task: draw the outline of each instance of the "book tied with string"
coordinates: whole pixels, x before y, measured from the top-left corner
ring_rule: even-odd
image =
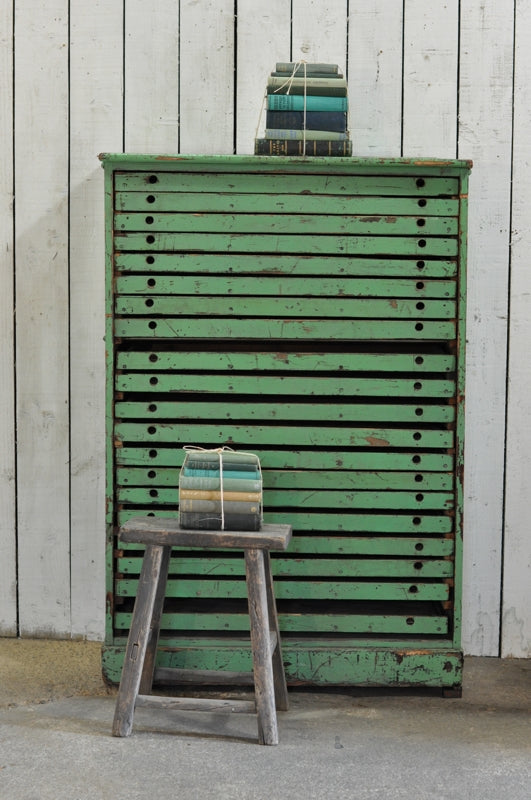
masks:
[[[266,106],[266,116],[264,136],[255,138],[255,155],[303,155],[352,156],[352,147],[347,118],[348,106],[347,83],[337,64],[321,63],[307,63],[302,62],[277,62],[267,81],[265,100]]]
[[[179,477],[179,520],[181,527],[190,529],[256,531],[261,528],[263,507],[262,496],[262,478],[259,458],[254,454],[222,448],[210,450],[192,448],[187,450]]]

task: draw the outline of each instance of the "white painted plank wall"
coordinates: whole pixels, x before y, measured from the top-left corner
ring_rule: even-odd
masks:
[[[479,3],[475,0],[461,0],[460,57],[459,156],[474,159],[474,168],[470,179],[469,233],[465,473],[464,609],[463,633],[469,651],[495,656],[499,649],[503,512],[504,431],[505,425],[507,317],[511,163],[513,39],[513,0],[499,0],[495,3]]]
[[[146,3],[142,0],[129,0],[125,5],[125,49],[124,68],[125,86],[124,109],[124,148],[126,152],[163,153],[173,153],[179,151],[179,4],[172,0],[161,0],[151,5],[150,13],[146,15]],[[118,75],[122,68],[117,64]]]
[[[531,472],[529,466],[531,450],[531,360],[530,353],[531,331],[531,272],[530,268],[531,236],[529,217],[531,186],[531,6],[527,0],[520,0],[516,3],[515,40],[514,123],[514,142],[512,172],[512,236],[511,263],[507,448],[508,458],[505,484],[506,518],[504,545],[502,643],[501,652],[503,656],[523,657],[531,655],[531,617],[529,610],[531,603],[531,537],[529,505],[531,497]]]
[[[530,538],[527,528],[530,375],[527,353],[530,330],[527,210],[531,194],[529,88],[531,16],[525,0],[432,0],[327,0],[276,0],[258,5],[250,0],[159,0],[82,4],[80,0],[21,0],[0,11],[0,66],[3,91],[0,101],[0,222],[4,239],[0,278],[0,375],[3,385],[0,425],[0,499],[3,511],[0,532],[0,634],[44,635],[101,637],[103,633],[103,479],[103,175],[95,156],[102,151],[213,153],[251,153],[267,76],[277,60],[334,61],[348,71],[352,136],[356,155],[458,157],[475,159],[470,185],[470,228],[465,545],[465,651],[496,656],[500,645],[504,654],[529,655],[531,619],[529,608]],[[509,298],[511,313],[509,374],[506,355]],[[16,270],[16,327],[13,331],[13,262]],[[511,212],[513,216],[512,280],[509,284]],[[15,525],[14,469],[17,462],[17,520]],[[505,436],[506,382],[509,386],[507,440]],[[14,227],[11,207],[13,176],[16,190]],[[13,106],[15,153],[11,152],[11,110]],[[513,94],[513,55],[517,64]]]
[[[367,0],[362,3],[351,4],[351,13],[349,22],[348,55],[349,120],[355,153],[361,156],[374,157],[397,157],[401,156],[402,136],[402,81],[403,59],[403,0]]]
[[[0,288],[0,511],[0,635],[15,635],[17,628],[16,565],[16,538],[14,534],[16,527],[15,487],[14,402],[13,380],[14,376],[14,291],[13,184],[13,85],[12,81],[13,63],[13,11],[11,6],[6,4],[0,8],[0,74],[7,77],[2,82],[0,99]]]
[[[19,624],[22,635],[61,635],[70,630],[69,418],[69,380],[68,181],[69,159],[68,119],[68,0],[41,0],[15,4],[15,160],[16,282],[16,381]]]
[[[76,635],[96,639],[101,635],[105,604],[103,544],[102,533],[105,529],[105,476],[103,467],[105,454],[105,394],[102,390],[105,375],[104,260],[104,227],[102,173],[96,154],[101,151],[120,151],[122,146],[122,89],[120,80],[109,80],[109,75],[120,75],[122,68],[121,36],[117,41],[115,32],[122,29],[123,15],[122,4],[97,0],[90,4],[80,0],[70,0],[70,174],[69,179],[70,261],[70,334],[71,480],[70,493],[71,549],[71,629]]]
[[[404,156],[414,156],[456,158],[457,79],[459,12],[459,0],[433,0],[428,4],[423,0],[409,0],[405,5],[404,28],[403,103],[403,136],[402,151]]]

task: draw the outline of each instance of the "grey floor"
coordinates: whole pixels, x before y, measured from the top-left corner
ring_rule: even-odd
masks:
[[[327,690],[290,689],[290,710],[279,715],[280,743],[277,747],[258,746],[254,716],[137,709],[133,734],[127,740],[110,737],[116,692],[66,696],[52,690],[49,701],[5,703],[0,709],[0,800],[134,800],[140,798],[280,800],[304,798],[407,799],[531,800],[531,661],[471,658],[466,660],[463,698],[445,699],[431,691],[335,689]],[[28,686],[28,698],[36,694]]]

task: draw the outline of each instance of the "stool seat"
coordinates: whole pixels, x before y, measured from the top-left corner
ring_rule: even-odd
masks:
[[[178,708],[189,710],[226,710],[245,713],[257,713],[259,743],[269,745],[278,744],[277,709],[288,710],[288,700],[269,554],[269,550],[287,550],[293,530],[290,525],[263,524],[259,531],[194,530],[182,528],[177,519],[157,517],[133,517],[120,527],[119,538],[125,542],[143,544],[145,550],[125,656],[113,723],[113,735],[123,737],[131,734],[135,707]],[[244,551],[249,612],[253,673],[247,673],[212,670],[189,670],[170,668],[155,668],[155,664],[171,551],[174,546],[184,547],[240,549]],[[155,678],[167,683],[254,684],[255,701],[195,698],[170,698],[151,694]]]

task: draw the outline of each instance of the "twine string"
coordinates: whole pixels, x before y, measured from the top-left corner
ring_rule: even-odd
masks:
[[[217,448],[206,448],[195,445],[184,445],[182,449],[186,452],[194,452],[217,453],[219,457],[220,489],[221,519],[221,530],[225,530],[224,492],[223,489],[223,462],[222,457],[224,452],[228,452],[251,456],[257,455],[246,451],[235,450],[228,446],[224,446]],[[260,476],[260,483],[262,486],[262,473],[260,461],[261,460],[257,459],[258,469]],[[263,521],[263,505],[261,502],[261,521]]]
[[[304,60],[295,61],[292,72],[284,82],[272,92],[275,93],[281,92],[287,86],[286,94],[290,95],[294,78],[296,77],[297,70],[302,66],[304,74],[303,93],[303,136],[302,140],[303,144],[303,155],[306,155],[306,116],[307,104],[306,100],[307,96],[307,62]],[[258,138],[263,111],[267,100],[267,87],[263,96],[255,132],[255,139]]]

